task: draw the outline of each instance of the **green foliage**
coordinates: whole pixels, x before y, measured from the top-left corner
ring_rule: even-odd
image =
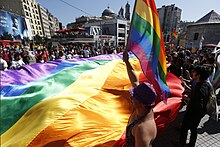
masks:
[[[30,40],[29,39],[28,37],[23,37],[22,42],[23,46],[24,45],[28,44]]]
[[[3,35],[0,36],[1,40],[13,40],[13,39],[12,35],[7,32],[4,32]]]
[[[43,38],[37,34],[37,36],[36,34],[33,38],[34,42],[35,45],[39,45],[43,43]]]

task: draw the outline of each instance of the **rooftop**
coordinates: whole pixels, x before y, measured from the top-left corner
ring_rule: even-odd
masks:
[[[197,21],[195,22],[198,23],[220,23],[220,15],[213,10],[210,11],[210,12]]]

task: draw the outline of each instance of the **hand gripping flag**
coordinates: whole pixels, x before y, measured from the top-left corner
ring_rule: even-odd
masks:
[[[156,7],[154,0],[136,0],[130,29],[130,33],[128,39],[127,49],[132,51],[136,55],[140,62],[143,72],[148,79],[153,85],[159,97],[166,103],[167,98],[169,95],[170,91],[167,85],[166,80],[167,71],[166,64],[166,57],[164,48],[164,44],[162,34],[160,27],[159,19]]]

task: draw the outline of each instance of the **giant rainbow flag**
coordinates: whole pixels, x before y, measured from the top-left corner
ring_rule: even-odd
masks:
[[[166,66],[166,58],[163,39],[160,27],[159,19],[156,7],[154,0],[136,0],[135,4],[134,9],[132,20],[128,42],[127,49],[130,50],[139,58],[141,65],[144,74],[148,76],[149,81],[153,84],[156,91],[160,97],[160,98],[166,102],[166,100],[170,92],[166,82],[167,69]]]
[[[129,89],[131,85],[126,71],[126,67],[120,55],[105,55],[84,59],[58,60],[42,64],[38,63],[25,66],[18,70],[13,70],[1,71],[1,146],[4,147],[10,146],[15,147],[21,146],[36,147],[60,147],[67,146],[80,147],[103,146],[120,146],[124,141],[122,135],[125,129],[131,111],[129,99]],[[155,119],[157,124],[158,132],[162,130],[176,117],[181,106],[181,94],[183,90],[180,83],[181,81],[170,73],[167,77],[168,85],[171,91],[167,104],[160,102],[154,107]],[[148,80],[141,73],[141,68],[138,60],[131,55],[130,61],[141,81]]]

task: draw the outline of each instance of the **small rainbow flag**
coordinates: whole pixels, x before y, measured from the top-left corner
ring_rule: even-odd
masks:
[[[134,8],[134,11],[131,26],[128,42],[127,49],[132,51],[136,55],[140,62],[143,72],[153,85],[160,98],[165,102],[170,92],[166,82],[167,69],[166,64],[166,57],[164,48],[164,44],[162,34],[160,27],[159,19],[156,7],[154,0],[136,0]]]
[[[178,36],[176,32],[176,30],[175,28],[172,34],[173,37],[176,41],[178,38]]]
[[[174,28],[171,38],[171,39],[170,43],[176,45],[178,44],[178,36],[176,30],[176,28]]]

